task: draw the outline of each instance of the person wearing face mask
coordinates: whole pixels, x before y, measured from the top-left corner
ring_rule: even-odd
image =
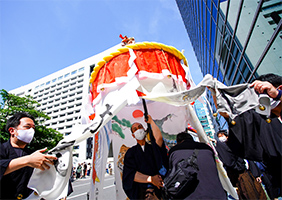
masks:
[[[160,174],[154,158],[154,150],[152,145],[146,142],[145,137],[147,133],[144,128],[142,124],[135,122],[131,127],[132,137],[136,139],[137,144],[128,149],[125,155],[124,162],[122,182],[123,188],[126,194],[129,199],[144,199],[152,197],[160,199],[161,197],[161,187],[163,187],[163,180]],[[167,159],[167,153],[162,136],[161,131],[152,119],[152,118],[149,114],[146,122],[151,125],[153,135],[158,149],[161,153],[163,160]]]
[[[282,112],[282,76],[270,73],[259,76],[250,86],[252,88],[259,94],[265,94],[269,96],[271,101],[271,115],[267,117],[259,114],[253,108],[237,116],[234,120],[230,119],[228,113],[219,113],[225,118],[228,123],[229,129],[229,135],[228,140],[226,143],[231,150],[238,156],[242,158],[259,162],[263,162],[269,175],[273,190],[269,195],[271,199],[281,197],[282,186],[281,188],[282,165],[282,150],[281,146],[282,142],[282,120],[281,116]],[[213,99],[217,107],[217,100],[212,90]]]
[[[218,130],[217,135],[219,142],[217,142],[215,147],[218,153],[219,160],[221,160],[229,178],[232,184],[237,190],[239,199],[265,199],[267,198],[263,189],[259,181],[259,175],[253,170],[255,161],[244,160],[243,158],[239,157],[229,148],[227,144],[228,138],[228,134],[227,130]]]
[[[260,118],[256,124],[266,125],[264,129],[260,132],[271,137],[276,142],[269,142],[268,138],[263,138],[263,143],[268,146],[272,147],[271,152],[264,156],[262,160],[256,160],[262,162],[266,168],[265,175],[270,179],[268,194],[271,199],[277,198],[282,196],[281,192],[282,188],[281,182],[282,170],[282,151],[281,147],[282,141],[282,83],[282,76],[270,73],[259,76],[251,85],[251,87],[254,87],[255,91],[260,94],[267,94],[271,99],[271,117],[270,115],[271,122],[266,124],[264,120]]]
[[[268,122],[264,116],[260,115],[252,110],[245,113],[236,120],[236,125],[229,128],[230,134],[231,134],[227,143],[230,148],[234,151],[236,151],[238,156],[263,163],[266,169],[266,173],[269,178],[271,185],[271,190],[269,190],[268,194],[271,199],[281,197],[281,193],[282,187],[281,183],[282,169],[282,151],[281,147],[282,141],[282,102],[281,104],[282,96],[282,76],[270,73],[259,76],[250,86],[259,94],[267,94],[271,99],[271,114]],[[239,141],[244,141],[244,143],[238,142]]]
[[[215,147],[218,153],[219,160],[220,159],[223,163],[224,167],[231,182],[233,186],[233,187],[237,187],[239,175],[245,172],[246,168],[245,161],[241,158],[234,154],[231,150],[227,145],[226,143],[228,139],[228,135],[227,130],[220,130],[217,132],[217,136],[219,141],[217,142]]]
[[[47,148],[36,151],[32,153],[27,146],[32,140],[34,136],[35,130],[35,125],[33,116],[23,112],[18,112],[8,119],[6,126],[6,131],[10,133],[10,138],[6,143],[1,144],[0,149],[0,168],[1,166],[0,175],[0,186],[1,190],[0,195],[0,199],[23,199],[28,197],[33,191],[26,187],[32,174],[34,168],[38,168],[44,170],[51,168],[48,164],[53,164],[53,160],[58,159],[54,156],[42,154]]]

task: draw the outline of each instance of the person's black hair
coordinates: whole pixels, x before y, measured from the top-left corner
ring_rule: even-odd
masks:
[[[177,144],[178,144],[185,140],[193,140],[194,141],[193,137],[188,133],[186,132],[182,132],[178,134],[177,135],[176,140]]]
[[[267,81],[271,83],[274,87],[278,87],[278,86],[282,85],[282,76],[277,75],[272,73],[270,73],[262,75],[255,79],[258,80],[263,81]]]
[[[35,123],[35,120],[33,116],[28,113],[24,112],[18,112],[16,113],[11,117],[8,119],[6,125],[5,129],[8,133],[9,132],[9,128],[11,127],[16,128],[20,123],[20,121],[21,119],[26,117],[32,119]]]
[[[217,132],[217,136],[221,133],[222,133],[226,136],[228,137],[228,135],[227,130],[223,129],[224,130],[220,130]]]

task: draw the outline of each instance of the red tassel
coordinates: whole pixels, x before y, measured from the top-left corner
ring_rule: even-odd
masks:
[[[140,97],[145,96],[147,95],[143,93],[137,90],[136,89],[137,95]]]
[[[119,36],[121,39],[125,39],[124,38],[121,33]]]

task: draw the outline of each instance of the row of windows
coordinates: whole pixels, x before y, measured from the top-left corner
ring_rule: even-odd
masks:
[[[55,99],[51,99],[51,100],[47,102],[47,101],[42,103],[42,104],[37,107],[39,107],[47,105],[47,103],[55,103],[60,101],[61,100],[67,99],[69,97],[73,97],[73,100],[72,98],[71,102],[75,101],[75,94],[76,95],[82,94],[82,91],[79,91],[75,93],[72,93],[68,95],[61,97],[59,97]],[[80,96],[78,97],[76,97],[76,100],[80,100],[83,98]],[[38,100],[39,104],[42,100]]]
[[[47,125],[45,126],[50,126],[57,131],[58,131],[66,136],[70,134],[71,134],[72,130],[72,128],[75,124],[76,123],[68,124],[70,123],[66,124],[61,120],[61,122],[56,124],[52,123],[45,124]],[[74,118],[76,119],[79,117]]]
[[[84,70],[84,67],[81,68],[77,70],[75,70],[69,73],[67,73],[64,75],[60,76],[57,78],[55,78],[51,80],[46,82],[47,83],[43,83],[40,85],[38,85],[34,88],[37,89],[44,86],[44,85],[48,85],[52,83],[56,83],[54,82],[64,79],[62,78],[66,78],[70,76],[71,75],[73,75],[77,73],[78,72],[80,72]]]
[[[70,118],[64,119],[57,121],[52,122],[49,124],[47,124],[53,126],[58,124],[62,124],[66,122],[69,122],[74,121],[78,119],[78,117],[74,117]],[[62,128],[61,126],[60,128]]]
[[[75,114],[73,113],[78,113],[80,112],[80,108],[79,110],[71,111],[70,111],[65,114],[65,113],[58,116],[58,115],[52,117],[52,119],[57,119],[59,117],[63,117],[67,115],[67,116],[70,115]],[[69,109],[74,108],[74,106],[71,106],[67,107],[67,108],[66,107],[56,110],[47,112],[47,113],[45,114],[50,115],[53,113],[58,113],[60,111],[66,111],[67,109],[68,108]]]
[[[59,106],[60,105],[64,105],[68,103],[66,102],[62,102],[62,103],[49,106],[41,109],[41,111],[44,111],[48,109],[49,110],[53,108],[55,108]],[[80,102],[74,105],[68,105],[70,106],[66,107],[70,109],[76,107],[74,106],[79,107],[83,104]],[[72,101],[68,101],[70,102],[74,101],[73,99]]]
[[[73,125],[69,125],[65,126],[56,128],[52,128],[60,132],[61,131],[65,129],[66,130],[70,130],[66,132],[65,131],[65,135],[69,135],[71,133],[71,129]],[[47,127],[51,125],[50,124],[46,124]]]
[[[38,94],[43,95],[39,93],[44,93],[42,92],[47,91],[43,94],[45,94],[49,92],[55,92],[55,90],[58,90],[64,88],[75,85],[76,84],[82,83],[83,81],[83,74],[82,74],[79,76],[75,77],[71,79],[65,80],[67,81],[56,83],[58,84],[53,85],[50,87],[46,87],[46,88],[41,90],[34,93],[34,95]],[[75,79],[80,78],[82,79],[77,80]],[[47,90],[52,89],[54,90],[49,91]],[[64,82],[64,86],[63,84]],[[55,88],[56,86],[56,89]]]
[[[72,78],[56,84],[50,86],[40,90],[41,91],[35,91],[33,95],[35,99],[37,97],[36,94],[39,94],[50,89],[54,89],[50,93],[55,92],[55,87],[58,87],[58,89],[57,90],[68,87],[69,85],[71,86],[76,84],[81,83],[83,82],[83,78],[84,74],[81,74],[75,77],[72,77]],[[25,92],[21,92],[21,93],[15,95],[20,96],[21,96],[25,94]],[[64,86],[61,84],[66,83],[67,83],[70,82],[70,84],[66,86],[65,84]],[[31,89],[29,89],[28,92],[29,93],[33,90]],[[77,81],[75,80],[78,78],[82,78]],[[39,96],[43,96],[41,95],[43,94],[39,95]],[[60,85],[62,87],[59,87]]]
[[[59,127],[57,130],[59,131],[64,129],[68,129],[72,128],[72,125],[68,125],[68,126]]]
[[[49,94],[49,93],[43,96],[44,95],[40,95],[36,97],[34,97],[35,101],[37,98],[40,98],[40,99],[37,100],[37,102],[47,101],[48,99],[52,99],[57,97],[60,98],[57,96],[61,96],[65,94],[66,95],[61,98],[64,99],[68,97],[67,93],[74,92],[71,94],[69,94],[69,96],[76,93],[77,94],[82,94],[83,91],[81,90],[76,91],[74,90],[82,88],[82,84],[81,86],[79,86],[75,88],[75,87],[68,90],[68,89],[59,92],[54,94],[52,93]],[[39,97],[44,97],[42,98]]]

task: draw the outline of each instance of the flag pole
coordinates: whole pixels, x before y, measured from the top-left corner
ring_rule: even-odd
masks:
[[[148,119],[148,112],[146,103],[145,99],[142,98],[142,100],[144,111],[144,115],[146,122]],[[155,139],[152,133],[152,129],[150,124],[148,122],[147,124],[148,130],[151,142],[153,142]]]
[[[151,142],[153,149],[153,156],[157,166],[158,166],[159,173],[163,178],[168,170],[164,167],[161,152],[159,148],[158,148],[154,137],[152,131],[151,124],[147,123],[148,129],[149,134]],[[148,112],[146,103],[145,99],[142,98],[142,101],[144,109],[144,116],[147,122],[148,118]]]

